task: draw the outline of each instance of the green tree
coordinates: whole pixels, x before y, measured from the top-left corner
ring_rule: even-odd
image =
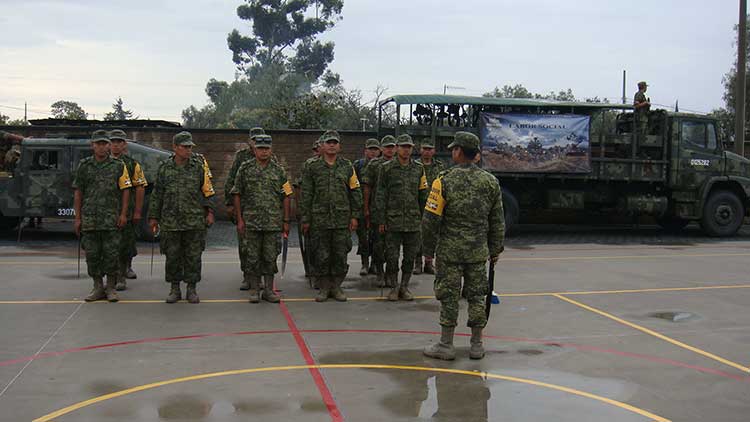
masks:
[[[710,115],[719,119],[721,129],[725,140],[732,140],[734,136],[735,106],[736,98],[736,80],[737,58],[735,58],[732,68],[725,74],[722,81],[724,86],[724,90],[723,99],[726,107],[711,111]],[[745,118],[747,122],[750,117],[750,71],[746,71],[746,93]],[[737,47],[739,30],[738,25],[734,26],[735,35],[734,46]],[[750,59],[750,44],[748,43],[748,50],[745,55]],[[746,34],[747,39],[750,40],[750,26]],[[750,60],[746,63],[750,64]]]
[[[123,101],[121,97],[118,97],[116,101],[112,105],[113,111],[105,114],[103,120],[107,121],[122,120],[128,120],[133,119],[133,114],[132,110],[125,110],[123,105]]]
[[[87,113],[75,102],[67,101],[63,100],[59,100],[51,105],[51,113],[54,118],[63,119],[74,119],[83,120],[87,119]]]
[[[248,36],[243,35],[235,28],[227,38],[229,48],[233,54],[233,60],[239,70],[252,77],[259,69],[275,65],[281,65],[285,71],[300,74],[313,81],[318,79],[333,60],[334,43],[317,41],[317,37],[334,26],[340,18],[344,0],[245,0],[245,4],[240,5],[237,9],[237,15],[252,26],[252,35]],[[310,11],[315,8],[314,18]]]

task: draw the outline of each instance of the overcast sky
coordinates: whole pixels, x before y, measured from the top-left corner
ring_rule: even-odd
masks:
[[[465,0],[461,1],[417,0],[345,0],[342,21],[323,37],[336,43],[332,70],[341,74],[345,87],[360,89],[368,101],[379,84],[388,88],[387,94],[418,93],[442,93],[444,85],[464,88],[447,90],[452,94],[479,95],[498,86],[520,84],[537,93],[571,88],[578,98],[597,96],[620,102],[623,70],[627,71],[627,98],[631,102],[638,80],[647,79],[652,103],[672,106],[678,98],[681,110],[708,112],[723,105],[722,77],[733,64],[735,52],[733,27],[738,20],[738,1],[672,0],[643,1],[587,0]],[[181,110],[192,104],[200,107],[208,101],[203,90],[208,79],[233,80],[236,71],[225,38],[234,27],[247,34],[250,28],[235,15],[240,0],[141,0],[119,1],[79,0],[1,0],[0,15],[0,113],[22,118],[24,102],[28,102],[29,118],[49,117],[49,104],[61,99],[74,101],[100,119],[118,96],[142,118],[180,121]]]

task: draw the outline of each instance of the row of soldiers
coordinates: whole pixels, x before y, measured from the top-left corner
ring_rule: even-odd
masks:
[[[365,196],[354,164],[340,156],[341,136],[335,131],[326,131],[318,140],[319,155],[306,161],[301,172],[298,203],[301,228],[308,240],[309,270],[320,290],[315,301],[346,300],[341,285],[348,271],[347,254],[352,248],[352,234],[362,222],[373,238],[372,263],[385,284],[392,287],[388,300],[414,300],[408,286],[418,254],[424,255],[429,265],[437,254],[436,298],[441,301],[440,323],[443,329],[440,342],[427,347],[424,355],[442,359],[456,358],[452,342],[458,314],[458,301],[462,288],[469,304],[469,325],[472,329],[470,357],[484,357],[480,334],[486,322],[484,299],[488,293],[485,262],[496,260],[502,249],[504,229],[501,195],[496,178],[474,165],[479,149],[479,139],[471,133],[458,132],[450,146],[456,166],[437,174],[430,192],[425,164],[411,159],[414,143],[409,135],[386,136],[377,147],[383,151],[383,158],[370,158],[361,168]],[[238,153],[226,189],[240,242],[241,265],[251,302],[280,300],[273,287],[281,236],[288,236],[293,189],[282,166],[273,158],[271,137],[258,128],[251,131],[252,146]],[[160,164],[148,211],[148,222],[155,235],[159,231],[161,252],[166,256],[165,279],[172,286],[166,302],[173,303],[181,299],[180,282],[187,283],[187,302],[199,303],[196,287],[201,278],[201,256],[205,246],[206,228],[214,223],[213,189],[210,169],[204,157],[191,152],[194,145],[190,132],[180,132],[172,138],[174,155]],[[75,176],[76,233],[81,233],[90,276],[94,279],[94,291],[85,299],[117,301],[116,286],[123,269],[114,263],[126,244],[121,235],[127,225],[140,219],[138,203],[131,205],[130,190],[147,183],[135,165],[130,169],[122,157],[113,157],[113,140],[124,136],[97,130],[92,139],[93,156],[81,161]],[[403,253],[400,284],[397,280],[401,249]],[[376,147],[372,139],[367,145],[368,149]]]

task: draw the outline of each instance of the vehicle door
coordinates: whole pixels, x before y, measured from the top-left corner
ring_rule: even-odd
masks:
[[[21,158],[22,171],[20,175],[22,180],[23,203],[25,210],[24,214],[28,216],[62,216],[67,210],[72,208],[72,202],[71,173],[69,169],[69,149],[63,146],[32,145],[25,148]]]
[[[716,126],[711,121],[699,119],[684,118],[679,121],[679,153],[677,162],[678,170],[678,184],[681,190],[697,189],[701,187],[705,181],[713,177],[721,175],[726,161],[717,142]]]

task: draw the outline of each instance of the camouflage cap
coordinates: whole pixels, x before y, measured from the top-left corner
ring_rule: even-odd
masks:
[[[254,127],[249,130],[249,139],[251,140],[255,139],[259,135],[265,135],[265,132],[263,128],[259,127]]]
[[[377,139],[373,138],[370,138],[366,140],[365,148],[369,149],[372,148],[376,148],[380,149],[380,143]]]
[[[123,130],[117,129],[115,129],[109,132],[109,136],[110,140],[114,140],[116,139],[126,141],[127,139],[126,134]]]
[[[105,130],[97,130],[92,133],[91,141],[94,142],[105,142],[110,143],[109,133]]]
[[[430,138],[423,138],[420,144],[421,147],[426,148],[434,148],[435,146],[433,140]]]
[[[320,138],[320,143],[324,143],[330,140],[334,140],[340,143],[341,141],[339,133],[335,130],[327,130]]]
[[[469,132],[461,131],[455,133],[453,142],[448,145],[448,150],[458,146],[468,150],[478,151],[480,142],[478,137],[474,134]]]
[[[397,145],[400,146],[413,146],[414,144],[411,136],[407,134],[402,134],[398,136],[397,141]]]
[[[637,86],[641,87],[642,86],[648,86],[647,82],[643,81],[639,81],[637,85]]]
[[[314,141],[312,145],[312,149],[315,150],[319,148],[321,144],[321,136]]]
[[[195,142],[194,144],[191,133],[186,131],[182,131],[173,136],[173,144],[177,145],[190,146],[195,146]]]
[[[255,136],[255,148],[271,148],[272,144],[272,137],[269,135],[263,134],[259,134]]]
[[[381,147],[394,146],[396,145],[396,138],[391,135],[386,135],[382,138],[381,143]]]

